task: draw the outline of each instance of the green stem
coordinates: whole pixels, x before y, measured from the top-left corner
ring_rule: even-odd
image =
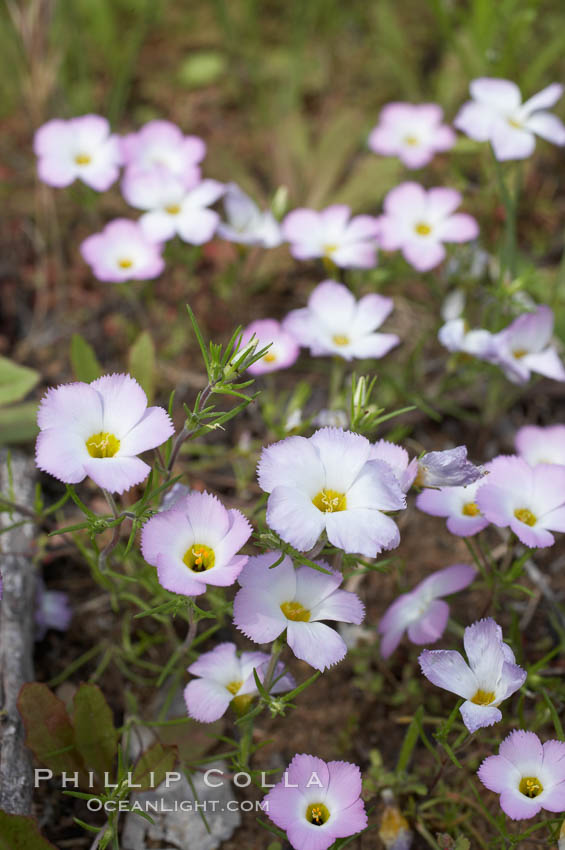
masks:
[[[505,211],[505,230],[504,245],[501,254],[501,267],[500,282],[504,284],[505,272],[509,273],[511,280],[516,276],[517,246],[516,231],[518,202],[520,183],[520,171],[516,170],[516,187],[513,195],[505,182],[503,168],[493,152],[496,180],[499,192]]]

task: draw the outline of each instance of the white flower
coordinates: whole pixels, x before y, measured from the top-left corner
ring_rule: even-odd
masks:
[[[336,428],[323,428],[308,439],[300,436],[292,436],[263,449],[258,468],[259,485],[270,494],[267,507],[267,523],[286,541],[301,551],[311,550],[324,530],[333,545],[348,552],[374,557],[382,550],[396,547],[400,540],[398,528],[392,519],[382,512],[404,509],[406,502],[393,470],[385,462],[370,459],[372,444],[363,436]]]
[[[164,169],[155,168],[148,172],[127,171],[122,184],[122,190],[126,201],[134,207],[148,211],[140,218],[139,224],[148,238],[155,242],[161,242],[171,239],[177,234],[183,241],[200,246],[212,238],[219,222],[219,214],[207,208],[220,198],[224,191],[224,186],[217,181],[206,179],[188,188],[177,178]]]
[[[565,127],[558,117],[546,111],[559,100],[563,92],[563,87],[555,82],[523,103],[519,87],[512,81],[494,78],[478,78],[470,83],[470,92],[473,99],[463,105],[454,122],[456,127],[477,141],[490,141],[497,160],[525,159],[535,150],[535,135],[539,136],[557,145],[565,146]]]
[[[259,244],[266,248],[276,247],[282,243],[282,236],[280,227],[273,214],[269,211],[261,211],[254,201],[234,183],[228,183],[226,187],[223,202],[227,218],[227,222],[220,221],[217,231],[218,235],[229,241],[244,244]]]
[[[307,307],[291,311],[283,321],[283,328],[293,336],[301,346],[309,348],[312,355],[336,355],[346,360],[382,357],[400,342],[399,337],[394,334],[385,334],[376,332],[393,309],[393,299],[375,294],[369,294],[357,301],[351,292],[343,285],[329,279],[319,284],[310,295]]]

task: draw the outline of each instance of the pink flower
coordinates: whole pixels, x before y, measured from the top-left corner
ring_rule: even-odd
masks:
[[[433,573],[417,585],[412,591],[400,595],[387,610],[379,623],[378,631],[381,636],[380,650],[383,657],[388,658],[397,647],[406,630],[411,643],[422,645],[435,642],[443,635],[449,616],[449,606],[441,597],[450,595],[465,588],[471,584],[476,575],[475,569],[469,565],[458,564]]]
[[[77,382],[50,389],[40,402],[38,414],[39,433],[36,444],[36,465],[64,483],[75,484],[89,476],[101,487],[111,492],[121,493],[143,481],[150,472],[150,467],[138,458],[138,454],[161,445],[175,432],[172,423],[164,408],[148,407],[145,392],[131,376],[124,374],[105,375],[90,383]]]
[[[526,671],[517,665],[511,648],[503,642],[501,628],[491,617],[476,622],[464,630],[464,646],[468,661],[468,665],[459,652],[448,650],[424,650],[418,658],[422,672],[434,685],[452,692],[465,699],[460,711],[464,724],[471,733],[500,721],[503,715],[497,706],[522,686],[526,678]]]
[[[565,368],[555,349],[551,344],[554,322],[554,312],[547,306],[541,304],[535,312],[523,314],[492,338],[493,350],[491,361],[502,368],[506,376],[514,383],[523,384],[528,381],[532,371],[557,381],[565,381]]]
[[[479,778],[485,787],[500,795],[500,807],[513,821],[534,817],[543,809],[550,812],[561,813],[565,811],[565,742],[550,739],[543,744],[535,733],[522,730],[514,730],[500,743],[498,755],[489,756],[482,763],[478,771]]]
[[[125,219],[115,219],[106,225],[101,232],[87,237],[80,246],[81,253],[84,259],[90,266],[95,277],[102,281],[118,283],[133,280],[153,279],[162,273],[165,265],[162,256],[162,246],[147,239],[138,223]]]
[[[206,152],[206,146],[203,140],[195,136],[184,136],[181,130],[172,122],[161,120],[154,120],[147,123],[138,131],[122,137],[120,141],[121,149],[127,171],[150,172],[156,169],[164,169],[187,186],[194,186],[200,179],[199,163],[203,160]]]
[[[427,191],[417,183],[405,182],[390,191],[384,199],[384,215],[379,219],[380,227],[380,248],[388,251],[401,250],[405,259],[419,271],[427,271],[438,265],[445,258],[444,242],[466,242],[476,238],[479,232],[476,220],[468,215],[454,212],[463,199],[458,191],[447,188],[433,188]]]
[[[346,360],[382,357],[401,341],[397,335],[376,332],[394,308],[392,299],[376,294],[367,294],[358,301],[344,285],[331,280],[326,280],[318,285],[310,295],[307,307],[291,311],[283,321],[283,328],[294,336],[301,346],[308,347],[314,356],[338,356]]]
[[[287,837],[294,850],[326,850],[339,838],[344,838],[358,833],[367,826],[367,818],[361,796],[361,774],[358,766],[342,761],[331,761],[327,763],[311,755],[296,754],[284,774],[284,781],[279,782],[265,797],[269,818],[280,828],[286,831]]]
[[[154,242],[161,242],[171,239],[176,235],[186,242],[199,245],[209,241],[214,234],[219,221],[219,214],[207,208],[220,198],[224,191],[224,185],[214,180],[204,180],[191,186],[187,185],[162,167],[158,167],[149,172],[143,172],[132,169],[127,172],[122,184],[123,196],[131,206],[148,211],[139,219],[139,224],[146,238]]]
[[[319,212],[311,209],[300,208],[290,212],[282,222],[282,235],[291,245],[291,255],[297,259],[304,260],[316,258],[327,258],[341,268],[373,268],[376,264],[377,237],[379,230],[378,219],[365,215],[351,217],[351,209],[345,205],[333,205]]]
[[[292,366],[298,357],[299,353],[299,345],[291,334],[286,331],[278,321],[270,319],[255,320],[245,328],[242,335],[242,347],[248,343],[254,335],[259,349],[271,344],[267,353],[258,361],[248,368],[248,372],[253,375],[259,375],[276,371]]]
[[[117,179],[122,160],[117,136],[111,134],[109,123],[105,118],[97,115],[85,115],[67,120],[55,119],[49,121],[38,129],[34,136],[34,151],[38,158],[38,173],[41,180],[49,185],[57,187],[66,187],[78,178],[97,191],[106,191]]]
[[[261,644],[272,641],[286,630],[288,645],[296,656],[321,671],[343,659],[347,651],[346,644],[338,633],[320,621],[330,620],[360,624],[364,616],[364,607],[356,594],[338,589],[344,577],[322,561],[316,562],[329,572],[325,573],[305,565],[295,569],[290,558],[286,555],[279,565],[272,567],[280,559],[280,552],[275,551],[251,558],[239,576],[241,588],[234,599],[234,624],[250,639]]]
[[[515,437],[515,446],[518,454],[532,467],[541,463],[565,465],[565,425],[556,425],[543,427],[539,426],[527,425],[519,429]]]
[[[247,556],[237,554],[251,536],[251,525],[241,512],[233,509],[227,510],[216,496],[204,492],[193,492],[177,502],[170,510],[156,514],[142,527],[141,548],[145,560],[156,567],[160,584],[169,591],[191,597],[204,593],[208,584],[216,586],[228,586],[234,583],[247,561]]]
[[[258,467],[258,478],[260,487],[270,494],[267,506],[267,523],[287,542],[301,551],[307,551],[313,547],[324,530],[333,545],[347,552],[375,557],[380,551],[398,546],[400,539],[398,527],[384,512],[404,509],[406,504],[405,497],[390,466],[384,462],[370,459],[371,443],[361,435],[335,428],[322,428],[310,437],[292,436],[263,449]]]
[[[451,533],[460,537],[467,537],[475,535],[489,525],[489,521],[481,512],[476,501],[478,488],[483,486],[487,478],[482,478],[466,486],[445,486],[438,489],[426,488],[417,496],[416,507],[425,513],[434,516],[447,518],[447,528]]]
[[[188,672],[198,677],[190,682],[184,690],[184,696],[189,716],[202,722],[209,723],[219,719],[231,704],[236,711],[245,711],[254,696],[258,693],[253,673],[254,669],[263,683],[269,662],[269,655],[262,652],[243,652],[238,656],[235,643],[220,643],[214,650],[204,653],[188,668]],[[282,676],[284,669],[280,661],[275,668],[274,684],[271,689],[271,693],[281,693],[292,689],[296,686],[293,677],[287,674]]]
[[[563,87],[555,82],[524,103],[518,86],[512,81],[494,78],[478,78],[470,83],[471,100],[464,104],[453,124],[473,139],[480,141],[490,141],[497,160],[525,159],[534,152],[536,135],[560,146],[565,145],[565,128],[559,118],[546,111],[562,97]]]
[[[487,520],[500,527],[510,527],[523,544],[531,548],[545,548],[556,542],[551,531],[565,532],[565,467],[540,462],[534,469],[524,459],[514,456],[499,456],[489,464],[489,473],[477,495],[476,503]]]
[[[439,105],[430,103],[416,105],[408,103],[395,102],[385,105],[380,114],[379,123],[372,131],[369,137],[369,146],[375,153],[387,156],[398,156],[407,167],[413,169],[421,168],[432,160],[435,153],[448,150],[454,146],[456,139],[455,133],[450,127],[442,123],[443,111]]]

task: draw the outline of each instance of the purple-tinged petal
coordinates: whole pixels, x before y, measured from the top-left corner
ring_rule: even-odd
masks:
[[[478,688],[476,677],[459,652],[448,650],[424,650],[419,657],[420,666],[423,673],[432,684],[452,692],[466,699],[472,699]]]
[[[226,711],[232,698],[231,693],[222,685],[209,679],[197,679],[189,683],[184,690],[184,697],[189,716],[201,722],[211,723],[220,718]]]
[[[320,622],[301,622],[287,621],[287,641],[295,656],[308,663],[313,667],[321,671],[341,661],[347,653],[347,646],[341,637],[335,630]]]

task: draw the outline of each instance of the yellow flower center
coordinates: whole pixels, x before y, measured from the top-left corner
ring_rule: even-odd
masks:
[[[403,140],[405,144],[411,146],[415,146],[419,144],[419,141],[417,137],[412,135],[406,135]]]
[[[78,165],[86,165],[90,164],[91,160],[90,155],[82,153],[80,153],[75,156],[75,163]]]
[[[346,509],[346,495],[331,489],[323,489],[312,499],[312,503],[321,511],[327,513],[342,511]]]
[[[520,782],[519,787],[519,791],[528,798],[534,798],[543,792],[543,786],[537,777],[523,777]]]
[[[233,695],[235,696],[243,684],[243,680],[235,681],[235,680],[226,685],[227,690]]]
[[[99,432],[91,436],[86,442],[87,449],[91,457],[96,458],[110,458],[115,456],[120,447],[120,442],[115,435],[108,432]]]
[[[323,255],[327,257],[330,257],[332,253],[333,253],[338,249],[338,245],[335,243],[327,243],[323,245]]]
[[[190,570],[197,573],[203,572],[213,567],[215,563],[215,555],[213,550],[208,546],[201,544],[194,544],[184,553],[183,561]]]
[[[521,522],[529,526],[533,526],[537,523],[537,518],[529,509],[525,508],[519,508],[514,511],[514,516]]]
[[[296,622],[308,622],[310,619],[310,611],[307,609],[300,603],[296,601],[287,601],[280,604],[280,609],[287,619]]]
[[[276,361],[276,356],[274,353],[268,352],[270,353],[265,354],[263,358],[266,363],[272,363]]]
[[[165,206],[165,210],[168,214],[173,215],[177,215],[180,213],[181,209],[180,205],[177,204],[173,204],[166,207]]]
[[[420,222],[415,225],[415,232],[420,235],[425,236],[429,235],[433,229],[426,222]]]
[[[519,359],[523,358],[527,353],[528,355],[528,350],[526,349],[518,349],[512,352],[515,359]]]
[[[122,258],[118,260],[118,266],[122,269],[128,269],[132,267],[133,265],[133,261],[129,258]]]
[[[473,704],[485,706],[491,704],[495,698],[495,692],[487,692],[481,689],[479,689],[476,693],[471,700]]]
[[[521,129],[524,127],[523,126],[522,122],[512,117],[507,118],[507,123],[512,127],[516,129]]]
[[[332,337],[332,341],[339,346],[345,346],[349,344],[350,340],[348,336],[340,334],[337,334]]]
[[[313,803],[308,806],[306,812],[306,818],[309,823],[317,826],[321,826],[327,822],[330,817],[330,813],[327,807],[321,801],[316,803]]]
[[[473,517],[480,515],[480,510],[478,506],[475,502],[468,502],[463,505],[462,514],[466,516]]]

